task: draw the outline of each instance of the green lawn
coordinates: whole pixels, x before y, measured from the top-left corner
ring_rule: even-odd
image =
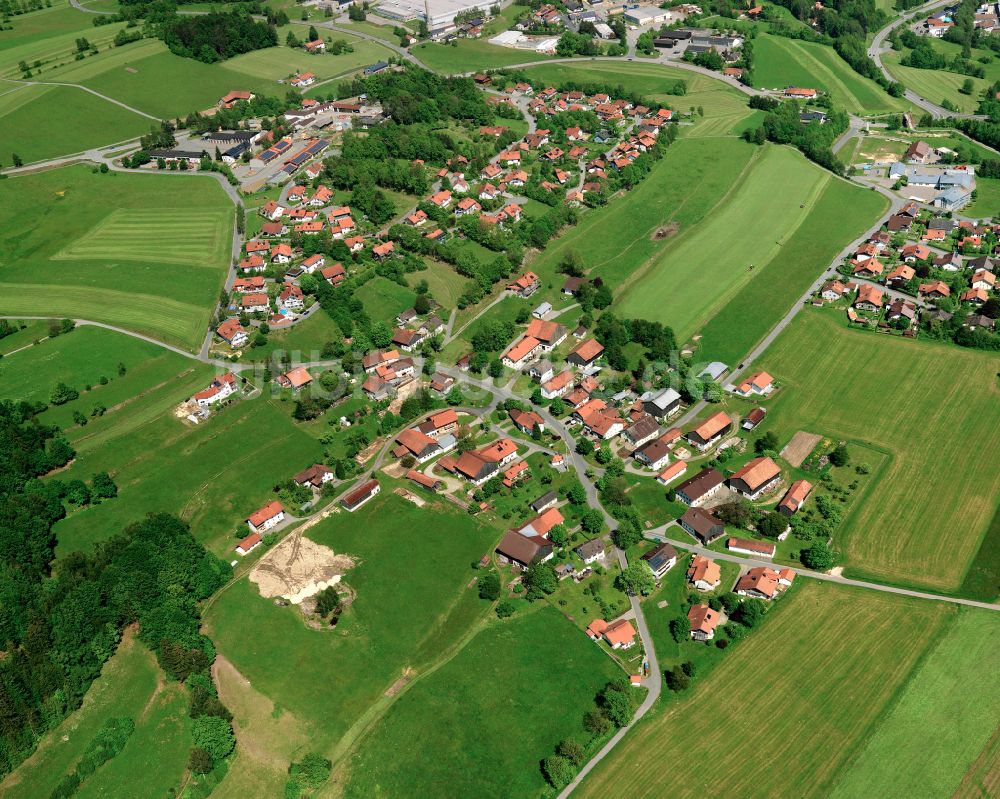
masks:
[[[976,199],[962,210],[962,215],[970,217],[987,217],[1000,216],[1000,179],[981,177],[976,177]]]
[[[1000,670],[994,667],[1000,660],[1000,614],[962,607],[909,681],[901,696],[857,758],[846,771],[831,794],[832,799],[852,799],[856,797],[900,795],[916,799],[931,799],[953,795],[966,772],[991,738],[1000,716]]]
[[[457,273],[452,265],[425,257],[428,268],[410,276],[409,281],[413,286],[423,280],[427,281],[429,288],[429,294],[446,309],[455,308],[458,299],[465,290],[469,283],[469,279]]]
[[[54,338],[0,360],[0,397],[49,403],[51,391],[60,382],[77,389],[80,398],[59,406],[52,405],[40,417],[40,421],[67,429],[73,425],[73,413],[77,411],[88,417],[95,406],[102,405],[109,410],[99,423],[104,425],[117,414],[128,417],[136,401],[159,387],[178,383],[191,376],[207,384],[213,373],[212,368],[146,342],[96,327],[80,327],[70,333]],[[73,437],[86,437],[89,426],[73,431]],[[126,373],[119,375],[119,365],[124,365]],[[102,386],[101,377],[108,379]]]
[[[11,314],[73,316],[123,326],[193,350],[201,344],[229,264],[233,214],[230,202],[216,181],[206,177],[127,174],[94,174],[88,167],[76,166],[10,179],[5,184],[6,202],[0,204],[0,251],[4,252],[0,281],[0,313]]]
[[[412,307],[416,296],[412,290],[381,276],[376,276],[360,287],[355,293],[357,298],[362,301],[367,312],[373,319],[387,322],[391,326],[395,325],[394,319],[399,313]]]
[[[751,113],[745,97],[735,89],[718,80],[686,70],[645,63],[599,62],[582,61],[578,64],[561,63],[530,68],[526,73],[557,85],[564,81],[610,83],[638,93],[652,101],[662,102],[683,113],[700,108],[704,111],[703,116],[695,116],[693,125],[683,127],[684,136],[713,137],[735,135],[735,129]],[[687,92],[682,96],[666,94],[665,90],[675,80],[684,80]]]
[[[36,320],[11,320],[10,324],[20,328],[15,332],[0,339],[0,354],[6,355],[21,348],[30,346],[35,342],[48,336],[48,322]]]
[[[359,39],[339,32],[321,31],[321,36],[350,41],[354,52],[337,55],[330,53],[311,55],[300,49],[293,49],[282,46],[258,50],[235,57],[225,63],[226,69],[264,80],[275,81],[284,79],[295,73],[306,71],[313,72],[320,81],[360,69],[369,64],[389,56],[391,51],[377,43]],[[295,31],[301,38],[305,38],[306,29]],[[270,93],[278,94],[281,87],[275,86]]]
[[[121,141],[147,133],[154,122],[80,89],[61,86],[25,85],[0,95],[0,152],[5,163],[9,163],[10,153],[15,153],[26,163],[43,160]],[[54,117],[78,120],[87,120],[87,124],[49,124]],[[37,135],[44,128],[46,135]]]
[[[435,503],[422,508],[384,491],[381,497],[352,514],[341,512],[307,531],[310,539],[355,558],[357,564],[342,580],[357,595],[333,631],[307,628],[297,607],[276,607],[272,600],[261,598],[255,585],[243,579],[221,593],[206,612],[206,625],[221,654],[265,697],[292,719],[289,726],[308,737],[310,750],[328,753],[339,744],[346,746],[357,732],[352,726],[382,695],[408,669],[416,676],[448,651],[484,614],[488,606],[466,587],[473,575],[469,565],[491,549],[499,535],[447,503]],[[267,736],[269,724],[263,719],[258,734]],[[277,751],[285,755],[285,743]]]
[[[685,340],[758,275],[755,270],[764,269],[773,261],[782,261],[785,270],[792,266],[784,257],[783,244],[804,225],[831,179],[830,175],[807,161],[801,154],[789,148],[768,146],[756,154],[750,171],[732,180],[730,191],[700,225],[683,230],[670,243],[663,254],[632,275],[617,299],[617,307],[626,316],[661,320],[672,326],[681,341]],[[776,185],[783,187],[780,192],[773,191]]]
[[[737,177],[746,170],[757,150],[738,140],[704,140],[684,138],[671,145],[662,159],[655,164],[651,173],[636,189],[600,208],[586,212],[578,224],[554,241],[529,265],[541,278],[561,285],[562,281],[556,270],[565,253],[576,252],[589,273],[605,280],[619,293],[624,281],[631,280],[639,284],[672,246],[673,239],[690,229],[697,233],[699,224],[728,193]],[[657,311],[656,319],[671,322]]]
[[[191,743],[185,691],[179,684],[166,684],[152,653],[131,635],[127,635],[86,694],[83,706],[42,738],[36,751],[0,784],[3,795],[12,799],[32,799],[49,796],[64,775],[71,771],[104,722],[110,717],[127,717],[135,721],[136,727],[125,748],[86,780],[76,795],[83,797],[133,797],[138,783],[149,796],[162,796],[181,783]]]
[[[861,332],[843,327],[836,312],[805,309],[778,338],[757,364],[781,381],[784,387],[770,404],[768,418],[783,445],[798,429],[868,443],[891,454],[892,461],[869,495],[844,520],[836,545],[843,551],[851,573],[947,591],[957,589],[969,569],[996,510],[1000,486],[1000,430],[994,422],[999,395],[995,357],[982,352]],[[985,552],[984,557],[995,559],[998,553]]]
[[[242,360],[266,361],[274,352],[285,352],[291,355],[293,362],[305,362],[321,360],[324,345],[331,341],[343,341],[343,334],[330,316],[321,309],[317,309],[308,318],[284,330],[272,329],[268,336],[267,346],[246,349]]]
[[[830,46],[762,33],[753,40],[753,82],[758,88],[777,89],[793,86],[815,88],[829,93],[838,108],[855,114],[869,114],[906,110],[910,105],[907,101],[892,97],[874,82],[857,74]]]
[[[882,56],[883,63],[893,76],[907,87],[933,103],[940,105],[947,99],[963,113],[971,113],[975,111],[983,91],[1000,78],[1000,65],[991,50],[975,48],[971,53],[971,60],[984,68],[986,78],[971,78],[974,88],[969,96],[958,91],[968,76],[943,70],[921,69],[899,65],[901,57],[910,52],[904,48],[903,52],[889,51]],[[949,59],[961,54],[961,45],[931,38],[933,48]],[[983,64],[978,60],[982,57],[990,58],[989,63]]]
[[[135,410],[136,422],[129,416],[115,424],[114,420],[93,422],[85,429],[87,437],[74,462],[60,477],[89,479],[96,471],[108,471],[119,486],[117,499],[76,512],[55,525],[60,554],[79,549],[86,550],[149,512],[171,512],[190,523],[195,537],[222,557],[229,557],[237,539],[233,533],[250,513],[272,498],[272,486],[322,458],[322,448],[317,439],[291,421],[281,402],[264,397],[238,402],[196,427],[177,419],[171,408],[191,394],[171,385],[167,392],[150,398]]]
[[[886,209],[888,202],[882,195],[841,180],[830,179],[798,229],[789,236],[783,236],[779,254],[758,271],[755,267],[756,277],[740,289],[700,330],[698,360],[707,362],[718,360],[731,365],[738,363],[773,327],[801,297],[845,245],[873,226]]]
[[[582,717],[603,685],[622,671],[592,642],[551,607],[530,610],[505,622],[494,621],[448,663],[401,696],[380,724],[363,740],[344,793],[345,797],[435,796],[530,797],[539,795],[546,786],[538,764],[561,740],[572,737],[583,742]]]
[[[831,786],[887,710],[943,624],[954,615],[947,605],[811,582],[797,587],[773,609],[774,616],[725,656],[703,681],[697,678],[684,696],[667,698],[667,704],[612,751],[575,792],[584,797],[625,796],[634,797],[776,796],[827,797]],[[664,765],[688,762],[699,751],[707,758],[703,768],[669,768]]]

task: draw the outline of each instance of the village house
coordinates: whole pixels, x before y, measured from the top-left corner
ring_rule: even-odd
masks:
[[[874,312],[878,312],[883,306],[883,292],[876,286],[869,284],[861,284],[858,289],[858,293],[854,303],[854,307],[863,310]]]
[[[525,569],[538,562],[544,562],[552,558],[554,554],[553,544],[546,539],[539,536],[528,537],[512,530],[506,533],[495,550],[501,563],[510,564],[521,569]]]
[[[255,532],[244,538],[239,542],[235,548],[236,553],[242,556],[249,554],[249,552],[261,545],[263,541],[263,537],[258,533]]]
[[[662,431],[660,426],[655,417],[644,411],[634,419],[632,424],[628,428],[623,431],[622,436],[628,444],[634,447],[639,447],[659,437]]]
[[[297,367],[279,376],[277,380],[280,386],[296,391],[300,390],[307,385],[312,382],[312,377],[305,367]]]
[[[677,559],[677,553],[674,547],[670,543],[662,542],[652,549],[642,555],[641,558],[648,566],[657,580],[659,580],[672,568],[676,565]]]
[[[777,570],[767,567],[756,567],[750,569],[740,577],[734,588],[734,592],[739,595],[759,599],[772,600],[791,585],[794,579],[794,571],[788,567]]]
[[[716,443],[732,429],[732,421],[726,413],[720,412],[715,414],[685,436],[689,443],[703,453]]]
[[[724,486],[725,480],[722,474],[715,468],[705,468],[696,475],[682,483],[676,488],[676,496],[678,500],[687,505],[694,507],[698,507],[717,494]]]
[[[766,372],[757,372],[752,375],[733,389],[733,393],[743,397],[758,396],[765,396],[770,394],[774,388],[773,378]]]
[[[670,416],[680,409],[681,401],[681,395],[673,388],[667,387],[658,390],[644,393],[640,398],[644,411],[658,419],[663,419]]]
[[[541,387],[541,393],[543,397],[548,400],[554,399],[562,396],[568,392],[572,385],[573,377],[573,373],[567,370],[543,383]]]
[[[678,520],[679,525],[693,537],[704,545],[710,545],[724,534],[724,523],[708,511],[700,507],[693,506],[688,508]]]
[[[453,409],[448,409],[432,414],[429,418],[417,427],[421,432],[433,438],[440,438],[447,435],[453,434],[458,428],[458,417],[457,412]]]
[[[758,407],[751,410],[744,419],[742,424],[742,428],[749,431],[754,429],[764,420],[766,413],[766,409],[762,407]]]
[[[539,277],[532,272],[527,272],[509,284],[506,289],[522,297],[527,297],[534,293],[541,285],[541,281]]]
[[[596,619],[587,627],[587,635],[596,642],[603,638],[613,649],[628,649],[634,645],[636,632],[630,621],[622,619],[609,623],[601,619]]]
[[[277,304],[280,309],[288,310],[292,311],[301,310],[305,307],[305,298],[301,288],[293,284],[286,284],[279,295],[277,300]]]
[[[756,500],[763,494],[775,486],[780,479],[780,468],[770,457],[758,457],[753,459],[731,476],[728,481],[729,487],[733,490],[751,500]]]
[[[540,415],[533,411],[523,411],[514,409],[510,411],[510,417],[512,422],[518,430],[527,435],[533,435],[536,429],[540,432],[544,432],[544,421]]]
[[[641,446],[633,452],[634,459],[648,468],[655,471],[660,471],[669,462],[670,444],[661,438],[657,438]]]
[[[229,372],[221,376],[214,378],[207,388],[193,395],[192,399],[202,408],[206,408],[228,397],[237,392],[238,388],[236,376]]]
[[[690,625],[690,635],[693,640],[700,641],[709,641],[714,639],[715,631],[721,619],[720,612],[713,609],[708,605],[699,603],[691,606],[688,612],[688,618]]]
[[[232,347],[235,349],[243,348],[248,342],[248,333],[240,324],[238,319],[234,317],[225,320],[217,329],[217,334]]]
[[[564,517],[557,508],[551,507],[539,514],[533,519],[527,522],[516,530],[519,534],[529,537],[537,536],[546,539],[554,526],[565,523]]]
[[[604,351],[604,347],[594,339],[587,339],[572,349],[567,357],[567,362],[582,368],[590,367],[597,360],[601,357]]]
[[[656,481],[662,485],[667,485],[686,473],[687,469],[686,461],[678,460],[668,466],[657,476]]]
[[[298,484],[302,486],[307,486],[315,490],[321,490],[324,485],[335,479],[335,472],[326,466],[321,464],[315,464],[305,470],[293,476],[293,480]]]
[[[687,572],[687,578],[695,589],[701,591],[713,591],[718,587],[721,581],[721,568],[716,562],[705,556],[697,554],[693,556]]]
[[[833,302],[840,299],[851,290],[839,280],[832,280],[825,284],[821,290],[821,298],[828,302]]]
[[[341,505],[350,512],[355,511],[377,495],[380,491],[380,486],[377,480],[371,479],[351,492],[341,500]]]
[[[588,541],[577,547],[574,551],[586,566],[594,563],[605,559],[604,545],[599,538]]]
[[[755,540],[732,537],[727,540],[727,547],[730,551],[757,557],[773,558],[777,547],[773,544]]]
[[[927,299],[940,299],[950,296],[951,291],[949,286],[942,281],[939,280],[928,283],[923,283],[918,286],[918,296]]]
[[[408,455],[414,458],[418,463],[422,463],[442,453],[442,446],[438,441],[417,429],[404,429],[396,437],[397,446],[393,449],[393,455],[399,459]]]
[[[777,511],[787,516],[792,516],[801,508],[811,492],[813,487],[811,483],[805,480],[798,480],[792,483],[777,507]]]
[[[251,532],[261,534],[271,529],[284,520],[285,516],[284,509],[280,502],[272,501],[256,511],[248,517],[246,521]]]

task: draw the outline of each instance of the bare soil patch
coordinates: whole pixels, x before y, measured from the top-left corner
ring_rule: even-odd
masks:
[[[788,444],[784,447],[780,453],[781,457],[794,467],[798,468],[810,454],[822,437],[821,435],[809,433],[805,431],[797,431]]]
[[[422,507],[426,505],[426,501],[413,493],[401,487],[397,487],[394,491],[394,493],[404,499],[413,503],[418,507]]]
[[[414,675],[415,673],[413,669],[408,666],[403,672],[402,676],[393,683],[386,691],[384,695],[387,697],[392,697],[396,695],[407,685]]]
[[[269,598],[281,597],[296,605],[306,598],[331,585],[338,583],[343,575],[356,564],[348,555],[338,555],[329,548],[303,537],[300,532],[296,532],[279,543],[259,561],[249,575],[250,581],[256,585],[262,597]]]
[[[652,233],[651,238],[654,241],[661,241],[676,235],[680,229],[680,225],[677,221],[672,221],[667,224],[658,228]]]

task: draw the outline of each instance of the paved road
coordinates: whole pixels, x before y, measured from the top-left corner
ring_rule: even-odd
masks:
[[[794,568],[798,575],[811,579],[933,601],[945,602],[994,611],[1000,611],[1000,604],[989,603],[909,589],[867,581],[853,579],[834,574],[814,571],[798,566]],[[673,521],[654,529],[643,533],[647,539],[666,542],[694,553],[704,555],[714,559],[737,563],[746,568],[761,566],[773,567],[774,563],[770,560],[749,558],[726,552],[720,552],[703,547],[694,542],[677,523]],[[683,537],[679,539],[669,538],[667,532],[675,531]]]

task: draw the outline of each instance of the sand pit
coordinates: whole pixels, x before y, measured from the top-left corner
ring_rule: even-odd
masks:
[[[250,581],[256,584],[261,595],[266,598],[281,597],[296,605],[327,587],[338,583],[343,575],[356,564],[347,555],[338,555],[326,546],[320,545],[296,533],[283,540],[258,562],[249,575]]]

